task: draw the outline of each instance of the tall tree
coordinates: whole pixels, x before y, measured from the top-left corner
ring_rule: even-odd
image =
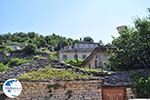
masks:
[[[26,44],[24,45],[31,44],[32,44],[39,48],[49,48],[49,50],[54,51],[52,50],[57,50],[57,51],[61,49],[62,47],[66,46],[71,45],[77,42],[77,40],[74,40],[70,38],[68,38],[54,34],[54,33],[51,35],[46,36],[40,35],[36,34],[38,33],[32,32],[25,33],[23,32],[18,32],[14,33],[9,33],[2,35],[0,35],[0,44],[12,44],[13,42],[17,44],[17,43],[22,44]]]
[[[129,28],[125,31],[119,33],[120,36],[119,37],[114,39],[112,43],[117,49],[118,50],[114,51],[110,54],[109,65],[110,66],[115,70],[128,70],[133,69],[146,68],[150,68],[150,19],[146,18],[142,19],[139,18],[135,21],[134,25],[135,27],[133,28]]]

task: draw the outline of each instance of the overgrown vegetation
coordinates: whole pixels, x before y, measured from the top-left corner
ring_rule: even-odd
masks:
[[[0,35],[0,44],[9,45],[11,43],[19,43],[23,45],[27,44],[27,45],[31,44],[36,46],[38,48],[47,48],[51,51],[56,51],[65,46],[66,46],[79,42],[79,40],[73,40],[73,39],[60,36],[53,33],[52,35],[44,36],[37,34],[39,33],[31,32],[26,33],[22,32],[18,32],[14,33],[9,33],[2,35]]]
[[[8,65],[4,65],[3,63],[0,63],[0,72],[6,71],[8,69]]]
[[[147,17],[143,19],[137,18],[134,24],[134,27],[130,28],[131,27],[127,27],[127,29],[119,33],[120,36],[118,38],[114,38],[114,41],[113,39],[112,43],[116,48],[117,49],[112,51],[114,52],[111,52],[109,61],[110,61],[108,65],[110,67],[114,70],[128,70],[144,68],[150,68],[150,18],[148,17]]]
[[[21,80],[41,80],[45,79],[60,80],[70,80],[77,79],[86,78],[90,78],[90,76],[81,74],[78,74],[72,71],[68,70],[58,69],[48,67],[44,67],[46,68],[43,68],[37,71],[33,71],[20,76],[18,79]]]
[[[12,67],[17,66],[28,62],[31,61],[26,59],[20,58],[13,58],[9,60],[7,64],[10,66],[8,67]]]
[[[69,59],[64,61],[66,62],[64,63],[70,64],[70,65],[79,67],[81,65],[82,61],[82,60],[77,59],[79,60],[77,60]]]
[[[24,53],[26,54],[31,55],[35,54],[36,50],[37,50],[36,45],[32,44],[30,44],[26,46],[25,47],[23,50]]]
[[[34,55],[32,59],[35,60],[42,59],[43,57],[39,55],[35,55],[35,57]]]
[[[20,65],[25,63],[30,62],[30,59],[18,58],[13,58],[9,59],[9,60],[2,63],[1,61],[0,64],[0,72],[2,72],[6,71],[10,68]]]
[[[86,71],[90,73],[91,72],[101,72],[103,71],[99,68],[80,68],[81,70]]]
[[[0,47],[0,52],[10,52],[14,50],[8,46],[2,46],[4,47]]]
[[[133,82],[134,80],[133,85],[133,90],[136,95],[136,97],[141,98],[150,98],[150,77],[145,77],[139,74],[135,74],[137,75],[134,75]]]
[[[57,60],[58,58],[57,52],[50,52],[48,53],[49,55],[50,60]]]

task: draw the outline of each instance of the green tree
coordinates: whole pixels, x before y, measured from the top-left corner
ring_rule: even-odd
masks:
[[[112,66],[110,67],[114,70],[128,70],[133,69],[146,68],[150,68],[150,40],[150,19],[146,18],[142,19],[138,18],[138,20],[137,18],[134,24],[136,26],[133,28],[129,28],[128,26],[128,29],[124,31],[119,33],[120,36],[118,38],[114,38],[114,41],[113,39],[112,43],[117,49],[114,51],[110,53],[110,57],[108,66]]]
[[[26,54],[32,55],[35,54],[35,53],[37,49],[35,45],[31,44],[27,45],[23,50],[25,53]]]
[[[94,42],[94,40],[89,36],[85,37],[83,39],[84,42]]]
[[[37,36],[39,35],[34,32],[28,32],[27,34],[29,38],[33,39],[34,38],[39,37]]]
[[[139,74],[135,75],[133,77],[133,83],[132,87],[133,91],[136,96],[136,97],[141,98],[150,98],[150,77],[146,77]]]
[[[44,35],[38,35],[38,33],[32,32],[25,33],[23,32],[17,32],[15,33],[9,33],[1,35],[0,36],[0,44],[3,45],[4,43],[4,45],[15,43],[22,44],[26,45],[24,44],[32,44],[37,46],[35,47],[42,48],[49,48],[49,50],[54,51],[54,50],[57,51],[61,49],[62,47],[66,46],[71,45],[77,42],[79,40],[74,40],[70,38],[62,37],[64,36],[57,35],[53,33],[52,35],[42,36]]]

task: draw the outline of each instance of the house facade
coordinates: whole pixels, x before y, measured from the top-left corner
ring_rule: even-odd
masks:
[[[100,46],[96,48],[95,48],[89,56],[85,59],[81,65],[81,66],[91,68],[104,68],[105,66],[105,64],[108,60],[108,52],[107,54],[108,49],[107,51],[108,48],[104,46]]]
[[[72,46],[68,46],[63,48],[59,51],[59,60],[62,61],[69,59],[72,59],[77,60],[75,59],[85,60],[91,53],[96,47],[99,47],[99,43],[87,42],[78,42],[80,43],[76,43],[76,44]]]

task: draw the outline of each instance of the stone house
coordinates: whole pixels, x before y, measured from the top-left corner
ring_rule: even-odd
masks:
[[[63,48],[58,52],[59,54],[59,60],[62,61],[69,59],[75,59],[73,60],[78,59],[83,60],[87,58],[85,57],[88,57],[95,48],[100,46],[99,43],[89,42],[78,42],[80,43],[76,43],[76,44],[72,46],[68,46]]]
[[[85,67],[94,68],[101,68],[105,67],[105,64],[108,60],[108,52],[107,54],[108,48],[105,46],[100,46],[96,48],[95,48],[89,56],[85,59],[81,65],[81,66]]]

